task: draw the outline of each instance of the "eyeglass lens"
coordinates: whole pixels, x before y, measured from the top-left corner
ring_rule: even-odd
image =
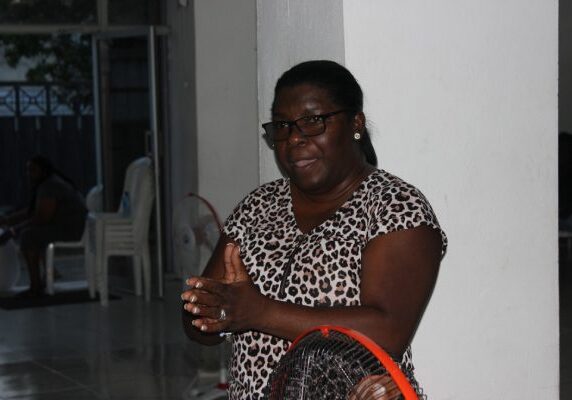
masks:
[[[300,132],[306,136],[315,136],[324,133],[326,127],[325,122],[327,118],[339,113],[347,111],[345,110],[340,110],[325,114],[303,117],[293,121],[277,121],[264,124],[263,126],[269,139],[273,141],[280,141],[287,140],[291,133],[292,129],[297,128]]]
[[[302,117],[296,121],[286,122],[280,122],[271,123],[269,127],[271,128],[270,136],[275,140],[286,140],[290,135],[292,129],[297,129],[306,136],[318,135],[324,132],[325,128],[324,120],[318,116]]]

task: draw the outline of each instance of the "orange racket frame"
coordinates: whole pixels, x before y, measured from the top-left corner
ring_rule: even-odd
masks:
[[[335,331],[343,334],[355,340],[370,351],[381,363],[390,375],[406,400],[419,400],[419,398],[411,386],[407,378],[399,367],[385,351],[371,339],[359,332],[345,327],[325,325],[321,325],[310,329],[304,332],[297,337],[290,346],[289,350],[295,347],[300,340],[307,335],[316,331],[320,331],[323,335],[327,337],[330,331]]]

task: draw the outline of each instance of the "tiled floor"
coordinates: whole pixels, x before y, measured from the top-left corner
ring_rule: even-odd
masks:
[[[167,280],[164,300],[154,299],[149,303],[130,294],[120,293],[121,299],[112,301],[107,309],[96,302],[15,310],[0,310],[0,400],[13,399],[25,400],[32,399],[44,400],[59,399],[81,400],[94,399],[190,399],[190,389],[200,363],[202,369],[213,370],[211,374],[201,375],[201,379],[212,380],[217,378],[216,348],[203,349],[185,339],[180,322],[180,295],[181,281],[172,278]],[[62,268],[63,282],[67,278]]]
[[[130,294],[119,293],[121,299],[111,301],[108,308],[101,307],[98,302],[6,311],[0,308],[0,400],[13,399],[25,400],[158,399],[192,399],[191,391],[198,367],[212,373],[201,375],[201,381],[215,382],[217,378],[217,349],[202,348],[188,341],[182,332],[180,322],[179,295],[182,284],[178,279],[167,279],[164,300],[154,299],[149,303]],[[561,276],[561,300],[560,305],[561,329],[561,388],[561,400],[572,398],[572,272]],[[66,268],[60,269],[64,276],[59,284],[62,289],[70,279],[78,279],[78,268]],[[20,281],[26,282],[25,275]]]

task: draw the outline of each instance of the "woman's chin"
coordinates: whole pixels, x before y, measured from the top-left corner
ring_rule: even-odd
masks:
[[[324,180],[320,175],[312,174],[313,175],[305,174],[291,174],[290,177],[291,182],[301,191],[309,194],[322,192],[324,189]]]

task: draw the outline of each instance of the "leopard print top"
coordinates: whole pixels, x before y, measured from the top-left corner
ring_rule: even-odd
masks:
[[[262,185],[245,198],[236,208],[225,223],[224,232],[240,245],[242,259],[254,283],[264,295],[277,300],[308,306],[355,306],[360,304],[361,252],[371,238],[394,231],[426,225],[439,230],[442,236],[442,250],[444,255],[447,244],[447,240],[427,200],[415,187],[382,170],[376,170],[366,177],[352,195],[331,217],[307,233],[301,232],[297,226],[292,208],[289,179],[281,179]],[[259,332],[250,331],[233,336],[229,394],[231,400],[260,399],[271,371],[290,345],[288,341]],[[414,383],[411,352],[408,348],[401,361],[401,367]]]

